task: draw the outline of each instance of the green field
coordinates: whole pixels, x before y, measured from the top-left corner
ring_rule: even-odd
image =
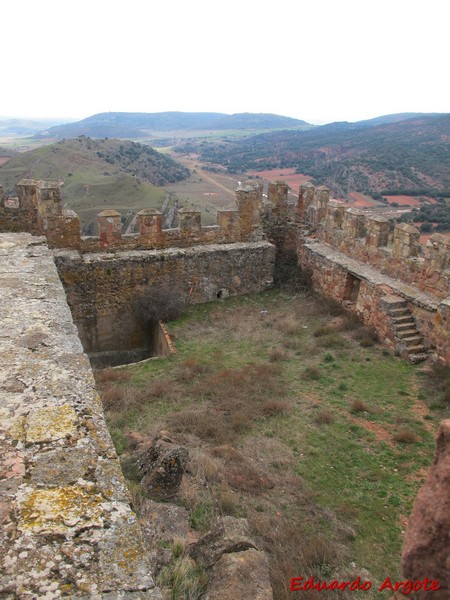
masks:
[[[274,291],[189,308],[182,319],[168,324],[178,352],[169,359],[154,359],[139,365],[97,373],[110,430],[124,465],[137,510],[142,497],[132,465],[128,434],[136,430],[149,439],[160,429],[168,430],[173,440],[190,448],[188,483],[176,501],[189,509],[191,529],[205,533],[218,513],[248,518],[257,545],[267,551],[271,565],[271,576],[277,600],[293,597],[289,589],[289,578],[298,576],[346,580],[357,576],[373,582],[373,589],[387,577],[398,580],[402,535],[411,506],[433,457],[435,432],[441,419],[450,413],[439,383],[424,366],[415,366],[393,356],[375,342],[373,332],[329,302],[304,293],[295,295]],[[348,598],[386,598],[390,595],[374,591],[348,594]],[[327,598],[347,598],[346,592],[328,593]]]

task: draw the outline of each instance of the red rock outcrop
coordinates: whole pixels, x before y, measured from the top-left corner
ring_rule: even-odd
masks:
[[[441,423],[438,433],[435,456],[427,478],[416,499],[414,504],[405,538],[402,557],[402,572],[404,577],[415,581],[424,579],[437,580],[440,586],[440,590],[429,592],[422,590],[412,593],[408,597],[415,600],[426,600],[432,594],[433,600],[447,600],[450,596],[450,420],[446,420]]]

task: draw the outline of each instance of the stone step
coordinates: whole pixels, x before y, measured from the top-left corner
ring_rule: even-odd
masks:
[[[426,353],[426,349],[422,344],[414,346],[408,347],[407,346],[407,351],[409,355],[410,356],[415,354],[419,354]]]
[[[410,354],[407,360],[413,364],[415,364],[421,362],[422,362],[428,359],[428,353],[424,352],[419,353]]]
[[[409,309],[405,306],[406,307],[397,308],[390,310],[389,309],[389,313],[392,317],[396,316],[400,316],[408,314],[410,314],[410,313]]]
[[[405,322],[403,323],[394,324],[394,327],[397,334],[401,332],[408,331],[417,331],[417,329],[414,322]]]
[[[414,319],[411,314],[403,316],[395,317],[394,316],[393,321],[394,325],[400,324],[411,323],[415,323]]]
[[[402,338],[401,342],[406,345],[407,348],[414,347],[421,344],[422,343],[422,339],[420,335],[416,335],[406,338]]]
[[[402,308],[406,308],[407,306],[407,301],[401,298],[396,299],[395,301],[392,297],[388,302],[388,309],[390,312],[396,309]]]
[[[412,328],[408,327],[400,330],[396,328],[396,336],[400,338],[401,339],[406,339],[414,337],[418,335],[418,332],[416,328]]]

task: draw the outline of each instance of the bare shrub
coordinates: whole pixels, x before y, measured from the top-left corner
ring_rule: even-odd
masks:
[[[315,415],[314,419],[316,423],[320,425],[325,424],[331,424],[334,420],[333,414],[331,410],[328,408],[323,408]]]
[[[139,404],[142,404],[145,400],[139,390],[130,386],[109,385],[101,390],[101,398],[104,409],[117,412],[131,409],[135,407]]]
[[[362,326],[362,322],[358,315],[352,312],[346,312],[342,319],[341,324],[341,330],[346,331],[352,331],[361,327]]]
[[[168,416],[167,421],[169,428],[175,432],[187,434],[192,434],[203,440],[221,444],[229,442],[234,440],[236,433],[232,428],[230,422],[226,420],[220,420],[216,411],[204,408],[202,409],[186,409]]]
[[[363,400],[353,399],[350,405],[350,412],[355,413],[368,411],[368,409]]]
[[[345,348],[349,346],[349,342],[338,333],[334,332],[323,336],[318,339],[317,343],[319,347],[326,348]]]
[[[281,348],[275,348],[270,351],[269,356],[269,361],[272,362],[278,362],[283,360],[286,359],[287,355],[286,351]]]
[[[95,378],[97,382],[101,384],[115,381],[118,382],[125,382],[130,380],[131,376],[131,372],[127,370],[120,369],[106,368],[107,369],[98,370],[94,371]]]
[[[293,315],[288,315],[276,321],[276,325],[277,329],[283,333],[291,336],[296,335],[303,333],[303,328],[301,323],[298,318]]]
[[[290,582],[292,577],[301,574],[307,573],[309,578],[312,574],[318,579],[324,579],[324,571],[332,572],[337,570],[343,561],[342,556],[342,546],[328,538],[321,537],[315,533],[307,519],[294,524],[291,518],[287,519],[279,514],[275,515],[254,511],[248,515],[250,526],[258,544],[267,552],[270,562],[270,575],[274,596],[278,600],[287,600],[291,598]],[[301,600],[319,600],[322,594],[312,590],[301,592]],[[325,596],[330,600],[346,598],[340,591],[334,596],[332,591]]]
[[[263,473],[256,469],[247,462],[242,462],[231,466],[227,469],[226,476],[227,482],[233,490],[243,492],[254,494],[260,494],[266,490],[274,487],[273,481]]]
[[[318,368],[313,366],[308,366],[310,367],[307,367],[303,370],[301,375],[302,379],[311,380],[316,380],[320,379],[321,374],[319,369]]]
[[[214,458],[208,453],[198,449],[194,449],[190,451],[189,471],[196,477],[207,482],[212,482],[216,481],[219,475],[220,467],[220,461]]]
[[[321,295],[318,295],[317,300],[314,306],[314,310],[315,314],[320,315],[339,316],[345,313],[345,310],[341,304],[337,301],[329,297]]]
[[[218,505],[221,514],[226,515],[234,516],[239,514],[240,506],[240,500],[238,495],[229,488],[226,484],[222,484],[216,492],[215,499]]]
[[[353,331],[352,336],[355,340],[359,341],[361,347],[370,347],[374,346],[374,344],[378,342],[378,336],[376,331],[373,327],[367,326],[361,326]]]
[[[413,431],[409,429],[403,428],[394,434],[393,439],[397,442],[407,444],[417,443],[420,439],[418,435]]]
[[[428,372],[429,385],[432,387],[434,392],[438,392],[441,400],[447,404],[450,404],[450,366],[435,362],[433,364]]]
[[[328,335],[334,332],[335,330],[332,326],[328,325],[320,325],[315,329],[313,333],[314,337],[319,337],[323,336]]]
[[[262,406],[261,411],[264,416],[288,415],[292,412],[293,408],[291,403],[287,401],[276,399],[271,399],[265,401]]]
[[[173,389],[173,385],[171,382],[163,380],[151,381],[149,386],[146,390],[149,396],[155,398],[161,398],[166,397],[172,393]]]
[[[168,285],[159,285],[161,286],[150,287],[142,291],[134,300],[134,309],[146,322],[169,321],[178,318],[183,314],[185,307],[185,302],[179,292]]]
[[[199,360],[195,358],[190,358],[185,360],[182,364],[182,369],[180,374],[179,379],[184,382],[188,382],[192,380],[201,374],[205,373],[208,369],[205,365],[201,364]]]

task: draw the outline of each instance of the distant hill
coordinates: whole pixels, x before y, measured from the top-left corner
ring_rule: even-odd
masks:
[[[23,178],[58,180],[62,183],[63,198],[66,205],[78,213],[83,225],[87,226],[95,217],[97,213],[105,208],[114,208],[120,211],[134,210],[146,207],[160,207],[166,195],[166,191],[162,186],[177,182],[189,177],[190,172],[171,158],[154,150],[149,146],[122,140],[95,140],[82,136],[75,139],[68,140],[45,146],[16,156],[0,167],[0,182],[3,186],[6,194],[14,194],[17,183]]]
[[[278,131],[226,142],[204,142],[193,147],[192,142],[185,146],[181,145],[175,151],[182,152],[186,149],[200,152],[201,160],[224,166],[232,173],[275,168],[295,167],[298,172],[312,176],[316,184],[327,184],[335,195],[342,195],[351,190],[374,194],[387,193],[409,193],[434,195],[450,190],[450,114],[405,114],[401,115],[390,115],[371,120],[354,123],[335,123],[301,131]]]
[[[78,122],[51,127],[39,133],[39,137],[68,138],[84,135],[97,138],[113,137],[117,138],[134,139],[143,138],[153,134],[165,131],[169,132],[189,130],[220,130],[247,129],[274,129],[308,127],[309,125],[304,121],[278,115],[266,114],[243,113],[231,115],[220,113],[198,113],[178,112],[144,113],[112,112],[108,113],[99,113]]]
[[[0,137],[13,136],[31,136],[52,126],[60,125],[65,122],[60,119],[21,119],[0,117]]]

